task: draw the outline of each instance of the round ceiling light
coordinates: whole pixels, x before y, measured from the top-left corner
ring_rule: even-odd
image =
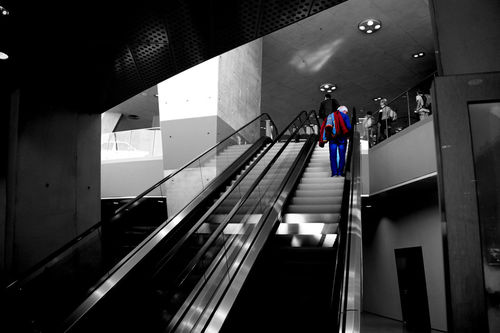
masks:
[[[0,60],[5,60],[9,58],[9,57],[6,53],[2,52],[0,52]]]
[[[335,84],[329,83],[325,83],[320,86],[320,91],[327,93],[330,93],[337,89],[337,86]]]
[[[0,7],[0,11],[1,15],[5,16],[9,15],[9,11],[5,8],[1,6]]]
[[[358,24],[358,29],[363,32],[367,34],[371,34],[381,29],[382,25],[381,21],[377,19],[370,18],[362,21]]]

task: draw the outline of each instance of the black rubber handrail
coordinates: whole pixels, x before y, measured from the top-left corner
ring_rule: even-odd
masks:
[[[101,227],[106,223],[117,218],[119,214],[131,206],[134,205],[148,193],[152,191],[165,182],[186,168],[191,164],[211,151],[260,118],[267,117],[271,122],[273,126],[274,132],[277,132],[278,130],[274,122],[268,113],[263,113],[258,116],[225,138],[214,146],[206,150],[177,170],[173,173],[167,176],[140,194],[131,201],[116,210],[112,216],[105,220],[101,220],[61,247],[37,263],[14,280],[7,284],[5,288],[7,290],[14,288],[22,282],[20,281],[26,282],[37,271],[43,269],[43,267],[57,259],[57,257],[66,251]]]
[[[336,315],[336,320],[335,324],[337,333],[339,330],[339,326],[342,321],[340,320],[341,316],[346,313],[342,310],[346,303],[342,304],[342,295],[345,265],[346,265],[344,258],[347,250],[348,241],[347,236],[347,228],[349,205],[349,199],[351,192],[351,185],[352,181],[347,176],[351,169],[351,165],[354,137],[354,131],[353,124],[355,124],[357,120],[356,108],[353,108],[352,122],[351,127],[351,132],[349,136],[349,144],[344,172],[345,176],[344,184],[344,188],[341,207],[341,218],[339,222],[338,233],[337,239],[338,243],[337,253],[335,259],[335,270],[333,282],[330,306],[332,311]]]

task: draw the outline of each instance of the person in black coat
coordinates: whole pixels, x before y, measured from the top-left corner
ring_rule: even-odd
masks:
[[[318,115],[320,119],[321,123],[322,122],[327,118],[329,114],[333,113],[339,107],[339,103],[336,99],[332,99],[330,93],[326,93],[324,99],[321,103],[319,109]]]

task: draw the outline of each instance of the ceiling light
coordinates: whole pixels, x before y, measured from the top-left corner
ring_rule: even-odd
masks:
[[[320,86],[320,91],[330,93],[337,89],[337,86],[335,84],[329,83],[325,83]]]
[[[368,34],[371,34],[381,29],[382,25],[381,21],[377,19],[370,18],[362,21],[358,24],[358,28],[359,30]]]
[[[9,11],[5,8],[1,6],[0,7],[0,11],[3,16],[5,16],[9,15]]]
[[[380,97],[373,98],[373,102],[374,100],[375,102],[380,100],[383,98],[381,97]]]
[[[420,52],[412,54],[412,57],[415,58],[419,58],[425,56],[425,52]]]
[[[9,58],[9,57],[6,53],[2,52],[0,52],[0,60],[5,60]]]

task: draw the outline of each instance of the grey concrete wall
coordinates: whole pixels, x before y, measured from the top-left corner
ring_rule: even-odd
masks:
[[[433,20],[435,33],[438,40],[439,51],[438,58],[441,63],[444,75],[451,75],[500,71],[500,29],[498,29],[498,18],[500,14],[500,0],[433,0],[432,3],[435,9]]]
[[[219,56],[218,101],[217,115],[234,129],[237,129],[256,117],[261,113],[261,91],[262,59],[262,39],[258,39]],[[245,131],[244,135],[250,139],[254,139],[260,135],[260,124],[249,128]]]
[[[117,161],[106,161],[101,163],[101,197],[106,198],[113,197],[136,196],[159,181],[163,178],[163,160],[161,156],[156,158],[149,158],[133,160]],[[155,191],[150,195],[161,195],[161,191]]]
[[[369,150],[369,164],[370,194],[374,194],[395,186],[435,173],[437,169],[436,160],[435,143],[433,121],[432,116],[409,127],[379,144]]]
[[[208,116],[195,118],[170,120],[161,122],[162,139],[163,143],[164,167],[165,170],[172,170],[181,167],[192,159],[211,147],[216,144],[217,126],[217,116]]]
[[[394,249],[421,246],[422,248],[430,318],[432,328],[447,331],[444,268],[440,216],[438,208],[437,191],[431,193],[419,193],[426,203],[416,209],[412,209],[413,204],[409,201],[396,213],[398,203],[384,203],[388,206],[376,222],[372,220],[368,223],[375,224],[373,233],[364,232],[363,239],[363,310],[398,320],[402,320],[400,299]],[[415,196],[412,200],[419,200],[419,196]]]
[[[29,91],[21,91],[19,107],[12,109],[9,139],[9,177],[12,181],[8,185],[6,252],[9,269],[13,273],[22,271],[34,264],[98,221],[100,217],[100,115],[83,113],[73,109],[57,107],[45,103],[47,98],[37,98]]]

